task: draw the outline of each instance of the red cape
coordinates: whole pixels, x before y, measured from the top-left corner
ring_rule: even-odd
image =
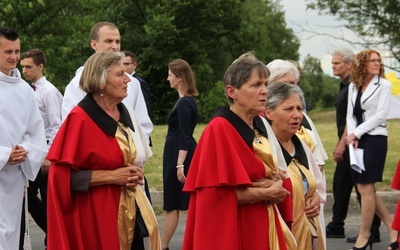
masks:
[[[120,250],[117,223],[117,219],[121,188],[115,185],[104,185],[89,188],[89,192],[76,192],[70,191],[70,174],[71,168],[76,170],[83,169],[114,169],[120,167],[123,163],[123,156],[117,141],[113,136],[108,135],[98,127],[82,108],[78,107],[73,109],[61,127],[54,140],[47,157],[51,162],[48,184],[48,200],[47,211],[48,215],[47,246],[48,250],[95,249]]]
[[[398,231],[400,231],[400,202],[399,200],[395,211],[395,212],[392,224],[392,228],[393,228]],[[393,189],[400,190],[400,161],[399,161],[393,178],[391,186]]]
[[[218,249],[247,249],[251,250],[258,249],[269,249],[269,230],[268,211],[264,202],[249,204],[238,205],[235,187],[240,186],[251,186],[253,181],[263,178],[266,174],[263,163],[255,156],[253,148],[248,146],[233,125],[223,117],[216,117],[208,124],[200,139],[191,163],[187,179],[183,190],[191,193],[191,194],[183,245],[183,249],[191,250]],[[278,234],[281,249],[286,249],[280,224],[276,223],[278,227]]]

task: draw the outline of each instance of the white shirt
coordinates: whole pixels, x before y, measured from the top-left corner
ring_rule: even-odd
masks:
[[[150,136],[153,129],[153,125],[148,114],[144,99],[141,90],[139,81],[137,79],[126,73],[129,77],[131,81],[128,84],[128,95],[122,102],[126,105],[132,108],[135,112],[142,128],[146,135]],[[64,95],[62,106],[62,120],[64,121],[66,117],[73,108],[83,99],[86,94],[79,86],[79,81],[83,71],[84,67],[82,65],[76,72],[75,76],[67,86],[65,90]]]
[[[18,70],[14,69],[11,77],[0,72],[0,126],[1,130],[0,135],[0,249],[5,250],[11,250],[18,249],[20,233],[21,216],[24,187],[27,178],[34,180],[47,153],[47,146],[43,122],[38,108],[35,102],[32,88],[22,79]],[[21,145],[25,150],[29,152],[25,161],[20,164],[11,165],[9,159],[12,149],[17,145]]]
[[[63,99],[62,95],[54,85],[48,81],[45,76],[44,76],[34,83],[34,85],[36,88],[34,92],[34,96],[42,117],[44,124],[46,139],[48,141],[48,145],[50,146],[57,132],[60,127],[62,122],[61,117],[61,107]]]

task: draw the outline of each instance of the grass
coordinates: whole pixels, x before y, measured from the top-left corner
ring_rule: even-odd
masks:
[[[327,191],[331,193],[332,189],[333,174],[335,169],[335,162],[332,161],[331,156],[338,139],[335,121],[335,111],[333,110],[324,111],[319,110],[306,113],[312,118],[316,126],[328,156],[331,158],[326,161],[325,170],[327,185]],[[150,188],[155,189],[159,191],[162,190],[162,165],[163,149],[167,132],[167,125],[158,125],[160,126],[155,126],[151,137],[153,144],[153,157],[149,159],[149,160],[145,167],[145,172]],[[388,144],[388,151],[384,173],[383,182],[376,184],[376,188],[381,191],[391,190],[390,186],[397,164],[400,159],[399,150],[400,152],[400,135],[399,131],[400,125],[400,119],[390,120],[386,123],[389,131]],[[195,130],[194,136],[197,141],[205,127],[205,124],[198,124]]]

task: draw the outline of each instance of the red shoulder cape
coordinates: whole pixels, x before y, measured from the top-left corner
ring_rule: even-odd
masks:
[[[70,192],[70,174],[71,168],[76,170],[83,169],[113,169],[121,166],[123,162],[123,155],[115,138],[104,133],[79,106],[71,111],[61,127],[52,144],[47,157],[51,162],[48,184],[48,199],[47,212],[48,216],[47,245],[48,249],[66,250],[75,249],[111,249],[120,250],[117,223],[117,219],[120,194],[120,188],[115,185],[105,185],[89,188],[89,192]]]
[[[397,165],[396,169],[392,182],[391,186],[393,189],[400,190],[400,160]],[[400,202],[399,200],[395,211],[395,212],[392,224],[392,228],[393,228],[398,231],[400,231]]]
[[[269,249],[268,238],[268,212],[264,202],[250,204],[238,205],[236,193],[234,188],[238,186],[252,186],[252,182],[266,176],[264,165],[255,155],[253,149],[246,144],[236,129],[225,118],[217,117],[208,124],[201,137],[193,157],[187,179],[183,190],[191,194],[183,245],[183,249],[191,250],[216,249]],[[282,232],[279,227],[279,238],[283,239]],[[286,249],[284,243],[281,249]]]

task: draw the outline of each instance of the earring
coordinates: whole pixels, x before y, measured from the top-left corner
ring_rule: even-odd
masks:
[[[99,95],[102,97],[105,95],[102,93]]]

